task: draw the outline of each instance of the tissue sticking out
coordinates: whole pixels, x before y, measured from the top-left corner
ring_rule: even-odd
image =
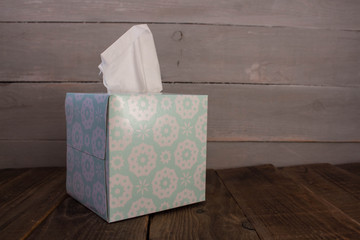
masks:
[[[100,55],[102,61],[99,68],[103,76],[103,83],[109,94],[126,93],[158,93],[162,91],[162,86],[160,68],[152,33],[146,24],[136,25],[131,28]]]

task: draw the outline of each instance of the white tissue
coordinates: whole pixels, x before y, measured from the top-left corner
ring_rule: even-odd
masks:
[[[163,91],[161,79],[160,69],[155,46],[152,34],[146,23],[141,25],[136,25],[131,28],[101,54],[101,59],[102,61],[99,68],[103,75],[103,84],[107,89],[109,94],[124,93],[155,93]]]

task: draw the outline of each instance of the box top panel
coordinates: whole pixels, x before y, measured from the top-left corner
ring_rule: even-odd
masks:
[[[107,109],[109,94],[95,94],[73,93],[67,93],[65,103],[67,130],[67,145],[101,159],[105,159],[106,143],[106,125]]]

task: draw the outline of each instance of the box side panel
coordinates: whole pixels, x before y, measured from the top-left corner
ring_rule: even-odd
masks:
[[[67,93],[66,98],[65,105],[67,128],[67,145],[101,159],[104,159],[105,155],[106,133],[106,127],[107,107],[109,95],[105,94],[94,94],[72,93]]]
[[[67,146],[67,172],[66,187],[68,194],[96,213],[101,217],[107,221],[108,220],[107,213],[106,188],[105,169],[105,161],[71,147],[72,146]]]
[[[110,222],[138,216],[198,202],[205,201],[206,158],[207,124],[207,95],[176,95],[144,94],[142,95],[114,95],[110,97],[109,112],[109,211]]]

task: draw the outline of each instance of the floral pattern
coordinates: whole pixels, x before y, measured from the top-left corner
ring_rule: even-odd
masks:
[[[128,176],[124,176],[119,174],[116,174],[110,178],[110,207],[113,208],[123,207],[131,198],[132,196],[132,192],[133,186]]]
[[[85,153],[82,153],[81,161],[81,165],[82,173],[86,181],[90,181],[93,179],[95,172],[94,166],[94,162],[93,158],[89,155]]]
[[[172,193],[176,190],[178,178],[174,170],[166,167],[159,171],[157,172],[152,182],[153,192],[153,194],[157,196],[160,199],[166,198],[170,197]]]
[[[94,108],[93,103],[91,99],[87,97],[83,102],[82,104],[81,113],[82,124],[86,130],[91,128],[94,121]]]
[[[83,133],[82,128],[80,124],[80,123],[77,122],[73,125],[72,130],[72,138],[73,146],[77,149],[81,149],[83,144]]]
[[[171,100],[169,97],[163,97],[161,101],[161,108],[164,110],[168,110],[170,109],[172,105],[172,101]]]
[[[150,95],[138,95],[136,96],[131,96],[128,101],[130,115],[131,114],[137,121],[141,121],[150,120],[152,116],[156,113],[158,100],[154,96]]]
[[[196,202],[197,199],[196,196],[195,192],[193,190],[185,189],[177,194],[174,202],[173,205],[175,207],[181,206]]]
[[[134,173],[137,177],[141,176],[145,176],[147,175],[155,168],[156,164],[157,155],[154,150],[153,146],[149,145],[143,143],[133,148],[128,160],[129,164],[130,171]]]
[[[101,156],[105,149],[105,139],[106,141],[105,131],[102,129],[98,127],[93,131],[92,136],[92,141],[91,139],[92,145],[92,153],[96,156]]]
[[[104,185],[99,182],[96,182],[93,186],[93,191],[92,196],[94,204],[94,206],[97,212],[98,212],[102,215],[104,215],[106,211],[106,200],[105,189]]]
[[[82,200],[84,196],[84,183],[81,174],[79,172],[75,172],[72,179],[74,194],[79,200]]]
[[[156,208],[155,204],[154,204],[152,199],[143,197],[133,203],[128,213],[128,217],[132,217],[139,216],[149,213],[155,212]]]
[[[176,108],[176,112],[184,119],[189,119],[193,118],[198,111],[199,107],[199,99],[197,96],[187,95],[178,95],[175,100]]]
[[[133,132],[134,132],[129,120],[121,117],[120,116],[116,116],[114,117],[109,119],[109,127],[110,135],[109,133],[110,147],[110,151],[120,151],[125,149],[132,141]]]
[[[124,161],[123,157],[119,154],[113,156],[111,156],[110,160],[110,164],[112,168],[116,170],[120,170],[123,165],[124,165]]]
[[[171,146],[178,137],[179,130],[179,126],[177,122],[176,118],[168,115],[165,115],[158,118],[155,123],[153,129],[154,136],[154,140],[161,146]]]
[[[180,168],[183,170],[187,169],[191,169],[194,164],[195,164],[198,157],[198,149],[195,142],[192,141],[188,139],[178,144],[176,149],[175,152],[175,164]]]
[[[205,162],[198,165],[198,166],[195,171],[194,178],[194,183],[195,187],[197,187],[200,191],[204,191],[205,189],[205,185],[206,171],[206,167]]]
[[[88,154],[72,148],[73,147],[67,146],[67,180],[66,182],[67,192],[76,199],[84,203],[84,205],[92,209],[105,219],[106,217],[106,193],[105,189],[104,166],[104,160],[99,159]]]
[[[205,142],[207,139],[207,114],[203,114],[205,115],[200,116],[197,121],[195,126],[196,136],[201,142]]]
[[[73,98],[71,97],[67,97],[65,101],[65,106],[66,118],[67,124],[71,124],[73,120],[74,116],[74,105]]]
[[[171,155],[170,151],[163,151],[160,156],[160,161],[165,164],[169,163],[169,162],[171,159]]]

